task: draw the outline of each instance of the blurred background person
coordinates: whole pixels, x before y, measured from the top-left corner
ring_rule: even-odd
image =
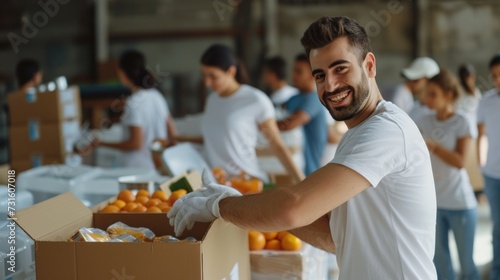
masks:
[[[291,86],[286,82],[286,61],[280,56],[274,56],[274,57],[267,59],[264,64],[263,75],[263,79],[268,91],[270,99],[276,107],[282,106],[285,103],[293,96],[297,95],[299,93],[298,89]]]
[[[437,63],[431,58],[427,57],[419,57],[414,60],[410,65],[410,66],[402,70],[401,74],[406,80],[406,87],[410,90],[413,95],[414,99],[414,104],[412,108],[409,113],[409,116],[417,123],[421,117],[431,113],[428,107],[426,107],[423,101],[427,87],[428,82],[430,78],[431,78],[439,73],[439,67]]]
[[[36,87],[42,83],[43,75],[39,64],[36,60],[32,59],[24,59],[19,61],[17,65],[15,70],[18,87],[19,91],[25,91],[31,87]]]
[[[456,279],[452,264],[449,246],[449,231],[451,230],[455,237],[461,270],[461,279],[479,280],[479,274],[473,259],[474,238],[477,221],[477,202],[465,168],[466,159],[470,148],[471,134],[468,121],[465,117],[455,111],[454,104],[460,95],[460,87],[457,80],[449,70],[442,68],[440,73],[429,80],[428,87],[425,97],[425,102],[433,112],[420,118],[418,124],[430,153],[436,191],[437,209],[436,234],[436,245],[434,261],[439,279]]]
[[[261,91],[246,84],[245,73],[233,51],[225,45],[216,44],[209,47],[203,54],[201,58],[201,70],[205,86],[212,91],[208,96],[201,126],[205,150],[211,166],[223,168],[230,176],[239,175],[242,171],[251,176],[268,182],[268,176],[258,167],[256,149],[259,132],[263,133],[269,143],[271,149],[295,181],[300,182],[304,177],[303,173],[295,166],[290,153],[284,144],[280,136],[275,117],[275,112],[271,100]]]
[[[413,95],[408,86],[406,82],[395,86],[389,87],[384,88],[381,93],[384,99],[384,100],[392,102],[408,114],[413,108],[414,104],[414,100]]]
[[[484,180],[484,191],[489,203],[491,211],[491,217],[493,224],[493,259],[490,279],[500,279],[500,53],[498,53],[490,60],[489,67],[494,85],[494,88],[484,93],[477,110],[478,133],[478,156],[479,164],[482,165],[481,150],[482,138],[486,137],[488,141],[487,157],[486,162],[482,169]]]
[[[311,68],[306,54],[300,54],[296,56],[293,71],[293,85],[298,89],[300,93],[292,97],[289,101],[285,103],[285,107],[290,114],[286,119],[279,121],[278,125],[281,131],[287,131],[302,126],[305,139],[304,147],[305,169],[306,176],[318,169],[321,165],[321,161],[327,141],[328,136],[328,132],[325,114],[325,109],[317,97],[315,82],[311,72]]]
[[[123,150],[124,154],[123,165],[126,167],[136,167],[155,168],[151,152],[151,145],[155,139],[163,139],[166,146],[175,144],[175,140],[176,129],[166,101],[159,91],[153,87],[157,82],[151,74],[145,67],[146,65],[144,55],[137,51],[131,50],[122,54],[119,60],[118,77],[121,83],[130,89],[132,93],[126,100],[123,113],[121,119],[121,123],[124,127],[125,136],[123,137],[127,140],[117,143],[110,143],[102,142],[97,145]]]
[[[462,89],[461,94],[455,104],[456,111],[467,118],[471,131],[471,145],[475,148],[469,149],[466,165],[466,169],[468,173],[470,181],[475,191],[479,191],[483,188],[484,183],[478,163],[478,157],[476,148],[477,144],[478,131],[477,126],[477,117],[476,119],[477,110],[481,96],[480,90],[476,87],[476,70],[472,64],[467,63],[461,65],[458,69],[458,75],[460,84]]]

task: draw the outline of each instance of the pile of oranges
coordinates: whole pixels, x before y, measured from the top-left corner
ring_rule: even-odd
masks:
[[[230,186],[238,190],[240,193],[245,194],[261,192],[263,189],[263,183],[260,179],[252,178],[243,172],[239,176],[235,176],[228,180],[228,176],[224,169],[217,167],[212,169],[213,175],[219,184]]]
[[[142,213],[146,212],[151,213],[167,213],[172,207],[175,202],[181,197],[185,195],[188,191],[182,189],[175,191],[169,196],[163,191],[159,190],[155,191],[151,196],[147,190],[139,190],[135,196],[131,190],[124,190],[119,193],[116,200],[105,207],[99,212],[106,213],[132,212],[137,213]]]
[[[292,234],[286,231],[280,232],[268,232],[248,231],[249,243],[249,249],[253,251],[254,250],[263,250],[261,249],[270,250],[277,250],[296,251],[300,250],[302,246],[302,242],[299,238]]]

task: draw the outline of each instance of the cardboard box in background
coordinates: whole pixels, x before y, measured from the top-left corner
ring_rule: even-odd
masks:
[[[272,251],[266,250],[250,252],[251,272],[252,280],[277,280],[286,279],[309,280],[324,280],[328,279],[328,255],[325,251],[315,248],[308,244],[304,243],[302,248],[299,252],[279,251]]]
[[[7,164],[3,164],[5,165],[0,165],[0,185],[7,185],[8,183],[8,171],[11,170],[10,166]]]
[[[9,130],[11,160],[28,159],[35,155],[40,154],[46,157],[59,158],[72,150],[73,145],[78,138],[80,133],[80,125],[78,121],[65,121],[58,123],[53,123],[47,124],[30,120],[30,124],[26,126],[12,126]]]
[[[29,120],[35,119],[42,123],[55,123],[60,122],[63,120],[77,120],[79,124],[81,121],[81,103],[79,89],[77,86],[72,86],[64,90],[57,90],[49,92],[36,93],[34,98],[28,100],[25,92],[15,92],[8,95],[9,113],[11,126],[26,126]]]
[[[35,242],[36,280],[61,279],[98,280],[107,280],[120,277],[128,279],[149,279],[190,280],[235,279],[250,280],[250,270],[247,231],[217,219],[212,223],[196,223],[192,230],[185,232],[180,238],[191,236],[202,241],[194,242],[154,243],[126,243],[66,242],[67,238],[81,227],[95,227],[103,229],[116,222],[120,221],[130,226],[150,228],[157,236],[175,234],[165,214],[147,213],[124,213],[120,214],[94,213],[86,207],[71,193],[65,193],[18,212],[16,222]]]

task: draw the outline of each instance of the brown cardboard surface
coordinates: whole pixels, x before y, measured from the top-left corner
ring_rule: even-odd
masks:
[[[27,122],[32,119],[37,119],[43,122],[58,122],[67,119],[75,119],[79,121],[81,120],[81,103],[79,89],[77,86],[72,86],[62,92],[58,90],[50,92],[37,93],[36,100],[30,103],[26,101],[26,96],[24,92],[15,92],[8,95],[9,112],[11,125],[26,125]]]
[[[17,222],[20,226],[32,239],[37,240],[64,241],[74,232],[83,226],[91,226],[92,222],[92,212],[82,204],[80,200],[70,193],[65,193],[29,207],[16,213]]]
[[[157,235],[173,234],[173,229],[169,224],[165,214],[147,213],[121,213],[115,214],[95,213],[89,222],[90,209],[86,209],[72,193],[66,193],[18,212],[17,222],[30,236],[35,238],[36,276],[38,280],[53,279],[75,280],[144,279],[194,280],[228,279],[236,264],[240,280],[250,280],[250,273],[246,231],[217,219],[214,223],[196,223],[193,229],[185,233],[181,238],[192,236],[201,241],[195,242],[155,243],[113,243],[69,242],[63,241],[74,232],[69,229],[90,226],[105,229],[114,222],[120,221],[131,226],[149,227]]]
[[[248,243],[248,236],[247,231],[237,227],[232,224],[224,222],[221,220],[215,220],[207,234],[202,245],[203,247],[203,262],[205,269],[204,271],[205,279],[245,279],[249,278],[250,273]],[[232,247],[228,246],[228,244],[245,244],[244,248]],[[218,262],[221,259],[226,259],[229,261],[222,263]]]
[[[11,159],[27,159],[34,155],[40,155],[49,158],[59,158],[66,154],[66,141],[72,138],[76,140],[79,127],[79,123],[73,122],[61,122],[59,123],[48,123],[50,124],[38,123],[38,129],[39,137],[34,140],[30,140],[30,130],[27,125],[23,126],[14,126],[10,127],[9,132]],[[69,125],[70,131],[66,130],[68,127]]]
[[[266,250],[260,251],[252,251],[250,254],[250,258],[251,268],[252,272],[268,274],[282,274],[284,275],[293,271],[294,273],[303,271],[304,265],[303,249],[298,252],[276,251],[270,251]]]
[[[2,165],[0,165],[0,185],[7,185],[8,183],[8,170],[10,170],[10,165],[6,164]]]

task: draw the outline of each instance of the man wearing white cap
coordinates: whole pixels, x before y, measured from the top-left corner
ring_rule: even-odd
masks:
[[[401,73],[403,77],[407,79],[406,86],[412,93],[415,99],[414,105],[412,109],[409,113],[409,115],[416,123],[423,116],[431,112],[429,108],[426,107],[423,99],[425,92],[427,88],[428,80],[436,75],[441,71],[438,65],[432,58],[426,57],[419,57],[414,60],[409,67],[403,69]]]

